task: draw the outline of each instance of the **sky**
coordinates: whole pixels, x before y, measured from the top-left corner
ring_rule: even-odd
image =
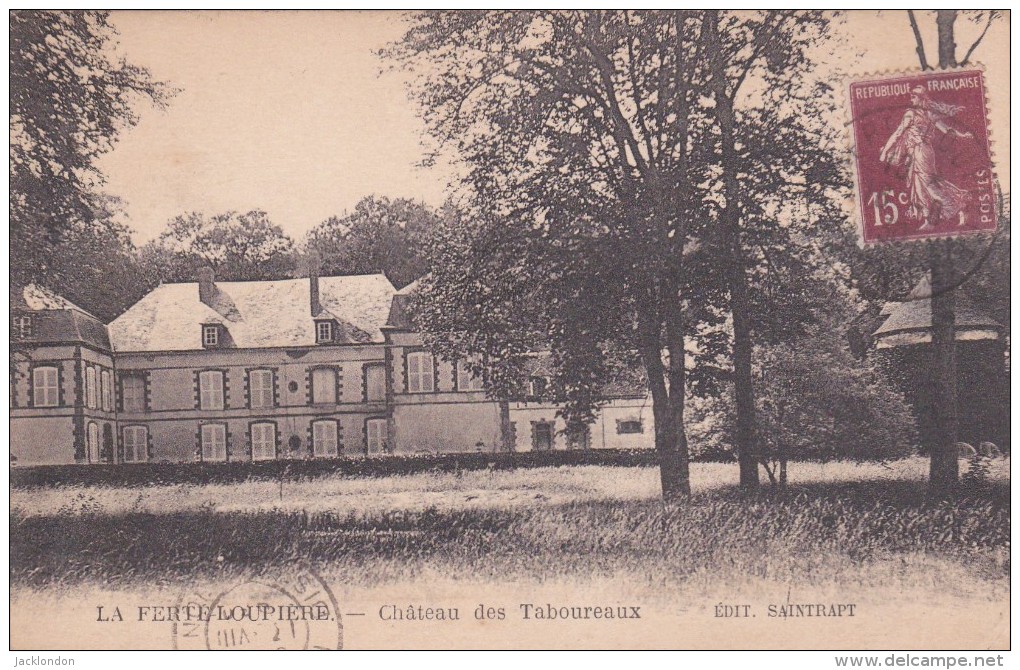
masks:
[[[421,126],[407,98],[402,73],[380,74],[386,64],[372,52],[401,36],[404,26],[400,14],[388,12],[119,12],[113,14],[123,56],[180,90],[165,111],[142,106],[139,125],[129,129],[99,165],[107,177],[106,190],[126,200],[129,223],[136,231],[136,243],[155,237],[171,217],[189,210],[212,213],[262,208],[290,235],[298,237],[326,218],[352,209],[361,198],[370,194],[421,199],[434,206],[442,203],[447,176],[415,167],[422,157]]]
[[[104,190],[125,200],[127,219],[138,244],[156,237],[172,217],[192,210],[210,214],[261,209],[296,240],[326,218],[351,210],[365,195],[416,198],[436,207],[442,203],[454,170],[447,164],[421,169],[423,126],[406,94],[406,74],[388,68],[374,52],[402,36],[406,24],[400,12],[257,12],[129,11],[112,13],[112,22],[119,32],[119,54],[180,90],[164,111],[140,104],[140,123],[122,133],[115,147],[98,164],[108,179]],[[905,11],[849,12],[837,33],[845,39],[845,53],[820,67],[834,75],[885,72],[919,67]],[[994,25],[974,56],[986,65],[993,137],[1003,189],[1008,192],[1009,100],[1009,18]],[[956,26],[961,55],[982,28],[961,18]],[[921,11],[920,20],[931,61],[936,61],[934,18]]]

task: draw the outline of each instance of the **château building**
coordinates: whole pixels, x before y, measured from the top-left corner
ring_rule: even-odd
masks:
[[[500,449],[500,409],[463,364],[441,360],[425,347],[406,310],[415,285],[398,292],[384,275],[318,277],[271,281],[217,282],[211,269],[201,270],[197,282],[159,285],[109,324],[54,293],[34,284],[11,291],[12,349],[10,401],[11,463],[20,466],[55,464],[121,464],[145,462],[208,462],[372,456],[394,454],[493,451]],[[509,407],[518,451],[581,448],[641,448],[654,446],[651,407],[644,384],[615,384],[605,407],[585,435],[568,440],[556,406],[542,399],[547,377],[543,356],[535,355],[530,370],[532,393]]]

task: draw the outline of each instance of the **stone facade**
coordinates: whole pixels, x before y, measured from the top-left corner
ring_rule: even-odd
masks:
[[[108,326],[76,305],[36,287],[26,287],[12,303],[11,460],[13,465],[106,464],[349,457],[400,454],[490,451],[499,450],[499,406],[465,370],[430,354],[404,314],[409,292],[397,292],[384,276],[330,277],[263,282],[217,282],[205,272],[198,283],[159,286]],[[511,403],[517,450],[584,448],[637,448],[654,446],[650,401],[643,387],[617,391],[583,437],[569,441],[555,405],[537,401]]]

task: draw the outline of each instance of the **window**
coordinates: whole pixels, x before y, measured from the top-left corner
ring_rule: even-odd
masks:
[[[86,386],[85,403],[87,408],[98,408],[97,397],[97,379],[96,368],[92,366],[86,366]]]
[[[274,391],[274,374],[272,370],[252,370],[248,372],[249,388],[249,408],[260,408],[273,407],[275,404]]]
[[[101,373],[101,389],[102,407],[103,411],[110,412],[113,408],[112,372],[108,370],[103,370]]]
[[[220,329],[219,325],[203,325],[203,347],[215,347],[219,346],[220,336]]]
[[[386,453],[388,450],[386,441],[387,435],[387,423],[386,419],[370,419],[366,421],[366,445],[368,454],[375,454]]]
[[[272,423],[255,423],[250,426],[252,452],[252,460],[271,460],[276,458],[276,425]]]
[[[434,377],[433,358],[430,353],[422,351],[407,353],[407,388],[409,392],[413,393],[434,391]]]
[[[333,330],[333,323],[329,321],[316,321],[316,339],[317,343],[330,342],[334,341]]]
[[[89,463],[100,463],[100,446],[98,425],[94,422],[89,422],[87,428],[87,457]]]
[[[329,368],[317,368],[312,371],[312,404],[325,404],[337,402],[337,394],[336,371]]]
[[[54,407],[59,405],[59,375],[57,367],[38,367],[33,370],[32,382],[33,388],[33,405],[36,407]]]
[[[461,391],[479,391],[484,389],[483,379],[479,376],[475,376],[471,371],[465,361],[458,361],[457,366],[457,388]]]
[[[532,377],[529,381],[529,391],[528,393],[529,397],[540,399],[544,397],[546,393],[548,385],[548,380],[544,377]]]
[[[313,456],[318,457],[334,457],[338,455],[338,422],[331,420],[321,420],[312,423]]]
[[[124,454],[123,458],[124,462],[143,462],[148,460],[148,431],[146,426],[126,426],[122,429],[124,449]]]
[[[201,428],[201,456],[203,461],[223,461],[227,460],[226,438],[226,426],[223,424],[204,424]]]
[[[365,367],[366,402],[384,401],[386,393],[385,384],[385,365],[371,365]]]
[[[143,377],[139,375],[126,375],[121,378],[122,405],[125,412],[142,412],[146,410],[145,387],[145,381]]]
[[[545,421],[532,422],[533,435],[532,433],[532,446],[535,451],[544,451],[553,449],[554,439],[554,423]]]
[[[28,338],[32,337],[34,333],[32,315],[17,315],[12,318],[12,333],[15,338]]]
[[[222,371],[204,371],[199,374],[199,389],[200,409],[207,410],[220,410],[224,409],[224,377]]]
[[[642,421],[633,419],[629,420],[617,420],[617,434],[636,434],[644,432],[643,431]]]

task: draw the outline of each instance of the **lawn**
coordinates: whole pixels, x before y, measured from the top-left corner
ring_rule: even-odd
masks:
[[[662,507],[655,468],[587,466],[420,474],[374,478],[330,476],[291,482],[253,481],[228,484],[188,484],[138,488],[70,485],[11,489],[11,603],[32,601],[34,611],[61,610],[71,601],[83,607],[104,596],[135,601],[195,585],[214,590],[235,580],[284,573],[298,564],[309,565],[348,600],[370,611],[391,594],[444,596],[520,598],[524,594],[599,593],[619,599],[634,598],[670,616],[701,616],[718,602],[744,599],[760,604],[797,596],[854,602],[872,615],[879,640],[885,616],[906,621],[930,607],[974,614],[975,620],[954,625],[957,634],[995,646],[1008,625],[1010,503],[1008,460],[995,460],[988,479],[953,501],[929,502],[924,495],[925,460],[913,458],[889,464],[792,464],[790,490],[744,494],[733,488],[737,469],[731,464],[695,464],[692,468],[693,497],[681,506]],[[792,636],[800,624],[789,624],[777,639]],[[988,633],[986,618],[995,612],[994,633]]]

